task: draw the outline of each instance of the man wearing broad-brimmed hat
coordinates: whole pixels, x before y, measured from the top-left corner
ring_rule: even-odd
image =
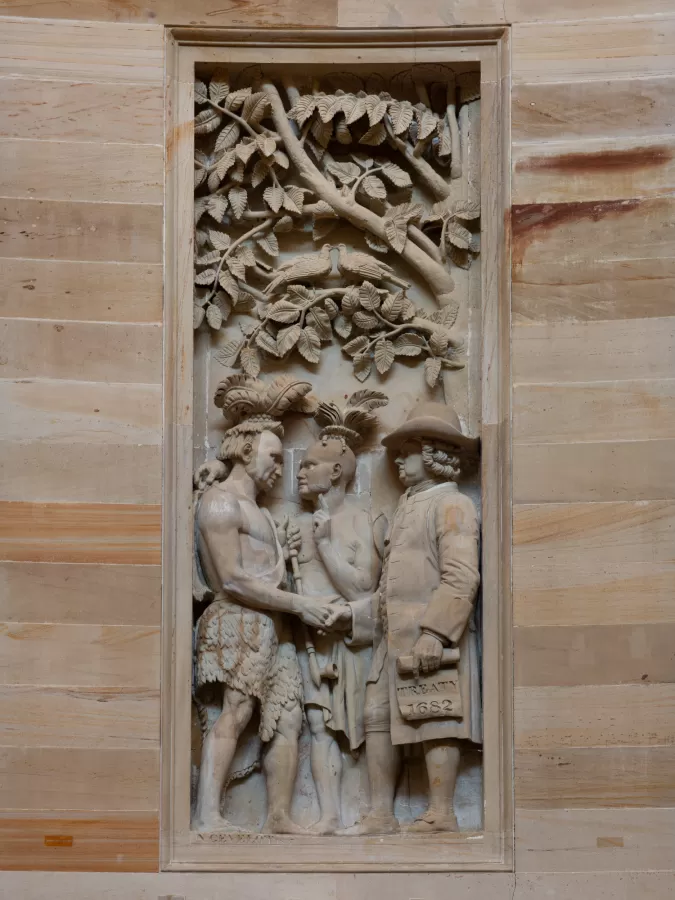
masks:
[[[475,504],[458,490],[460,461],[478,453],[478,441],[463,435],[456,411],[443,403],[425,402],[414,408],[404,423],[381,441],[395,456],[399,477],[406,490],[400,500],[387,537],[379,592],[376,649],[367,685],[365,717],[366,745],[372,804],[368,815],[345,833],[358,834],[390,833],[400,830],[394,814],[394,796],[400,760],[400,745],[422,743],[429,783],[428,809],[407,830],[420,833],[457,830],[453,801],[462,741],[482,741],[478,651],[473,612],[479,584],[479,523]]]

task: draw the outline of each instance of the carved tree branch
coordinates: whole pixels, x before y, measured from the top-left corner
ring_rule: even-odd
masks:
[[[408,224],[408,237],[417,243],[419,247],[431,256],[435,260],[439,263],[443,262],[442,254],[439,247],[419,228],[416,225]],[[393,205],[386,201],[384,203],[385,209],[390,209]]]
[[[431,108],[431,103],[427,87],[423,82],[415,80],[414,83],[415,89],[419,99],[427,108]]]
[[[461,177],[463,168],[461,151],[460,146],[460,137],[456,107],[456,82],[454,78],[449,83],[447,89],[447,108],[446,112],[451,141],[451,179],[455,179]]]
[[[388,137],[388,143],[402,154],[419,179],[433,194],[439,201],[450,197],[452,188],[438,172],[422,158],[415,155],[414,148],[393,133],[385,119],[385,126]]]
[[[438,246],[425,234],[416,225],[408,224],[408,237],[412,240],[423,250],[437,262],[442,265],[442,255]]]
[[[292,75],[285,73],[282,78],[282,83],[286,92],[290,106],[295,105],[299,99],[300,93],[296,86]]]
[[[267,296],[252,285],[242,279],[236,279],[239,288],[249,293],[257,300],[262,303],[270,302]]]
[[[232,255],[233,251],[243,244],[247,240],[259,233],[266,232],[274,223],[274,218],[270,216],[234,241],[230,245],[224,252],[220,260],[216,271],[216,275],[213,288],[206,301],[209,302],[214,298],[219,289],[219,277],[223,267],[228,258]]]
[[[448,330],[442,325],[432,322],[428,319],[416,316],[408,322],[395,326],[387,336],[389,338],[408,331],[413,330],[424,333],[428,336],[435,334],[447,336]],[[384,325],[388,326],[392,325],[375,311],[373,313]]]
[[[233,111],[219,105],[209,99],[208,103],[214,110],[236,122],[252,137],[257,137],[261,132],[254,130],[251,125]]]
[[[466,103],[461,107],[458,119],[458,144],[460,149],[459,156],[463,168],[468,166],[468,150],[470,123],[469,110],[472,103]]]
[[[384,167],[376,165],[372,167],[363,171],[363,172],[351,186],[351,195],[352,199],[356,199],[356,194],[360,186],[365,179],[370,176],[382,172],[383,168]]]
[[[363,231],[368,231],[384,243],[388,243],[383,218],[355,201],[342,195],[337,189],[319,170],[311,160],[293,131],[277,88],[271,81],[267,80],[262,87],[270,99],[271,113],[277,132],[281,135],[286,149],[301,177],[317,196],[329,204],[338,215]],[[401,257],[426,281],[440,306],[445,306],[453,302],[454,281],[446,268],[412,241],[407,241]],[[440,176],[435,176],[449,189]]]

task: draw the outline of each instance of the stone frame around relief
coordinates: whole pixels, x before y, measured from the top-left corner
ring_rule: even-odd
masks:
[[[507,870],[512,869],[511,602],[510,566],[511,542],[508,231],[508,148],[509,30],[504,28],[336,31],[167,29],[165,297],[165,413],[162,692],[161,858],[163,870],[245,871],[426,871]],[[483,540],[483,831],[428,835],[422,842],[397,835],[365,838],[313,837],[260,834],[201,834],[190,831],[190,722],[191,642],[180,639],[191,632],[189,609],[180,599],[190,596],[192,575],[193,365],[192,320],[193,265],[192,230],[193,178],[193,83],[196,64],[313,62],[334,60],[339,53],[342,69],[363,60],[376,64],[477,61],[481,71],[481,346],[474,372],[481,385]]]

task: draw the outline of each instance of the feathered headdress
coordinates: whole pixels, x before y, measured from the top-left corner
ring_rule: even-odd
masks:
[[[381,392],[367,389],[363,389],[352,394],[347,401],[347,405],[342,410],[334,403],[319,403],[314,416],[315,420],[323,427],[318,438],[325,441],[329,437],[340,438],[352,450],[362,442],[368,430],[374,427],[377,423],[377,417],[373,410],[387,405],[389,401],[387,396]]]
[[[286,375],[279,376],[269,384],[242,374],[233,374],[219,383],[214,396],[214,404],[222,410],[228,434],[232,435],[252,431],[259,432],[270,429],[277,432],[281,430],[281,419],[286,412],[294,411],[312,414],[318,409],[318,399],[311,394],[311,383]]]
[[[220,382],[212,400],[223,412],[227,429],[236,428],[244,424],[263,423],[278,423],[285,413],[293,410],[310,414],[316,411],[319,402],[310,392],[313,386],[307,381],[301,381],[291,375],[281,375],[268,384],[247,375],[231,375]]]

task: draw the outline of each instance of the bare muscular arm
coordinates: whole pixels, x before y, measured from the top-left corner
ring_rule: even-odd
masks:
[[[241,535],[242,519],[240,505],[236,497],[221,490],[214,490],[204,497],[199,513],[198,524],[200,540],[217,575],[219,584],[223,590],[240,600],[242,604],[251,608],[296,614],[308,625],[321,628],[328,618],[329,612],[327,607],[312,603],[310,599],[282,591],[245,570],[241,558]]]
[[[346,600],[353,603],[367,595],[372,594],[378,582],[380,566],[373,539],[371,524],[368,515],[354,515],[345,534],[340,534],[338,522],[331,522],[330,536],[320,537],[317,541],[318,552],[333,584]],[[351,544],[354,551],[353,561],[348,561],[345,557],[344,548]]]

